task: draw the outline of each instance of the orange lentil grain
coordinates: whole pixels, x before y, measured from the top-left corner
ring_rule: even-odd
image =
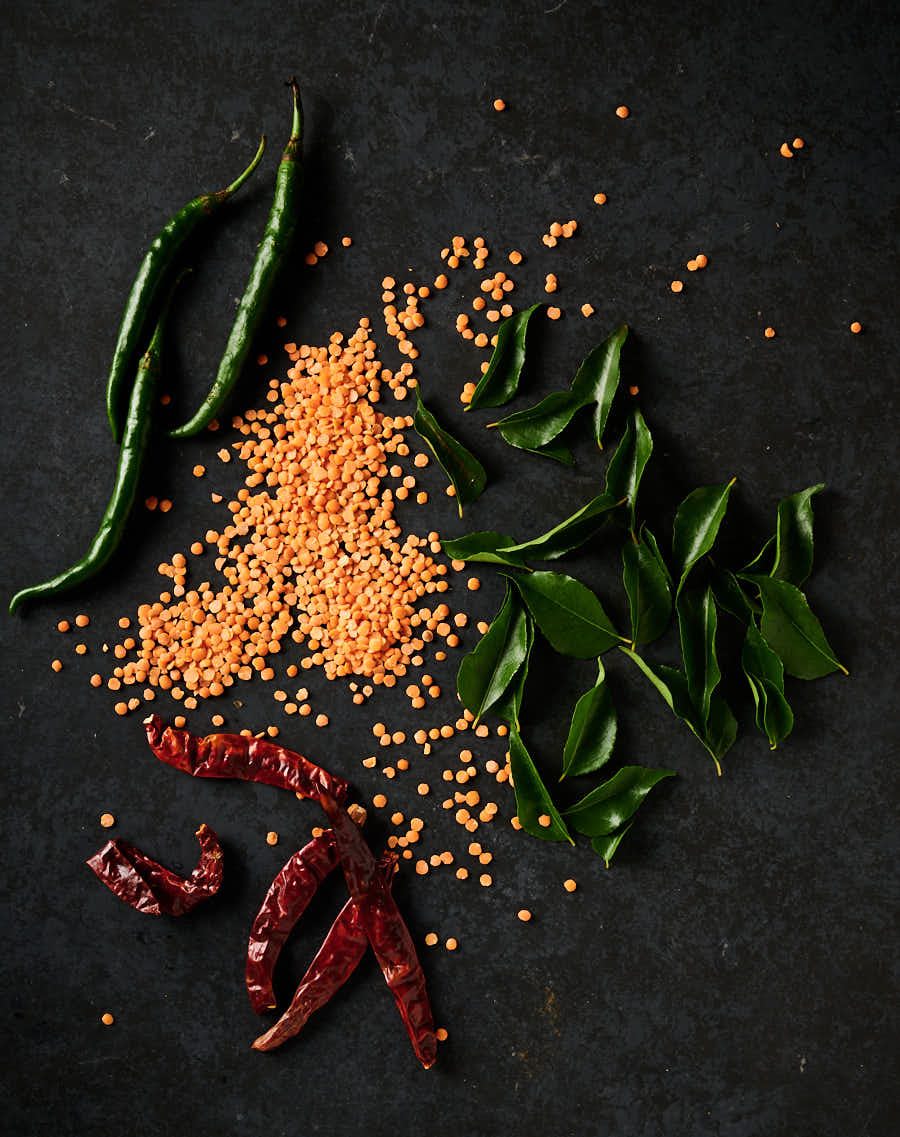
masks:
[[[517,916],[520,921],[526,923],[531,921],[532,917],[532,913],[527,909],[521,909],[517,912]]]
[[[504,100],[500,98],[496,98],[493,102],[492,106],[495,111],[500,112],[504,111],[506,108],[506,104]]]
[[[849,326],[851,333],[855,334],[859,334],[863,331],[861,323],[857,321],[853,321]]]
[[[677,294],[682,292],[684,286],[681,280],[676,279],[671,281],[670,285],[670,289],[672,292]]]
[[[776,335],[776,331],[774,327],[768,326],[764,330],[764,337],[768,339],[774,338]]]

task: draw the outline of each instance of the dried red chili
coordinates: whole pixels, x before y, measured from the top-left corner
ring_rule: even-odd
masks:
[[[250,933],[245,974],[246,986],[253,1009],[259,1014],[276,1007],[273,985],[274,968],[284,943],[325,877],[338,865],[338,858],[332,830],[312,840],[290,858],[274,879],[253,922]]]
[[[437,1046],[433,1018],[424,976],[411,935],[388,888],[378,880],[377,863],[363,837],[344,809],[327,792],[320,795],[320,801],[333,827],[336,845],[351,897],[356,901],[361,923],[392,993],[416,1055],[426,1069],[435,1063]]]
[[[339,860],[332,830],[327,830],[293,855],[275,877],[252,924],[249,940],[245,973],[246,985],[253,1009],[258,1013],[276,1008],[273,986],[273,973],[284,943],[325,877],[337,866]],[[347,812],[356,825],[364,825],[366,818],[366,809],[352,804]]]
[[[119,838],[111,840],[86,862],[97,877],[121,900],[138,911],[154,915],[180,916],[189,912],[199,904],[215,895],[221,886],[223,874],[222,849],[215,832],[203,823],[196,833],[201,849],[200,860],[189,878],[183,878],[147,856],[136,847]]]
[[[348,783],[292,751],[267,740],[235,734],[213,734],[202,737],[171,727],[163,727],[160,717],[152,714],[144,722],[148,742],[156,757],[164,762],[196,777],[209,778],[231,778],[258,782],[290,790],[310,798],[317,798],[323,792],[342,802],[349,791]]]
[[[273,1050],[300,1032],[313,1013],[325,1005],[350,977],[362,959],[369,942],[357,902],[352,898],[347,901],[332,926],[322,945],[304,975],[287,1010],[275,1024],[252,1043],[252,1048],[261,1051]],[[397,856],[386,852],[378,863],[377,877],[389,891]]]

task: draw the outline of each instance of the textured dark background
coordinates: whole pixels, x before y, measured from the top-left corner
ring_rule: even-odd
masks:
[[[5,781],[2,824],[6,945],[0,966],[9,1018],[3,1120],[11,1135],[464,1134],[791,1137],[895,1133],[896,847],[896,465],[897,270],[890,253],[896,226],[896,29],[886,4],[303,3],[202,4],[13,0],[2,14],[2,449],[4,593],[65,566],[85,548],[107,495],[115,459],[102,411],[102,389],[121,304],[141,249],[163,219],[192,195],[233,178],[264,128],[272,142],[263,170],[210,240],[176,319],[170,383],[183,413],[200,397],[218,357],[267,207],[274,160],[287,130],[286,77],[297,72],[307,97],[309,186],[301,245],[354,236],[312,272],[293,264],[276,307],[289,316],[286,338],[315,343],[364,314],[380,318],[380,277],[430,279],[451,233],[484,234],[497,252],[524,247],[520,300],[538,299],[544,272],[557,271],[567,318],[537,335],[530,397],[564,383],[584,351],[622,319],[634,326],[625,361],[658,444],[646,504],[659,534],[667,533],[675,502],[693,485],[740,475],[724,540],[740,556],[766,536],[778,497],[820,479],[830,487],[817,501],[818,568],[809,593],[852,677],[790,684],[798,729],[776,754],[751,729],[740,679],[729,685],[746,729],[717,780],[707,757],[623,660],[609,661],[621,718],[621,759],[674,766],[682,776],[658,790],[608,873],[586,848],[545,847],[497,823],[483,838],[496,852],[492,890],[444,877],[400,879],[397,889],[415,931],[458,935],[460,951],[425,953],[438,1018],[452,1034],[433,1072],[418,1071],[382,981],[370,963],[299,1041],[268,1057],[247,1050],[258,1027],[241,986],[246,925],[268,880],[316,820],[313,808],[259,787],[193,782],[151,760],[135,717],[115,718],[110,695],[87,685],[116,617],[160,590],[154,566],[223,518],[208,493],[237,483],[215,460],[218,437],[163,447],[146,489],[175,499],[168,516],[144,514],[112,571],[77,595],[0,622]],[[433,402],[483,453],[493,481],[466,524],[529,533],[596,493],[598,465],[588,449],[574,474],[510,452],[460,413],[456,395],[476,355],[451,329],[474,286],[470,269],[431,311],[419,363]],[[220,899],[185,921],[143,919],[115,902],[81,864],[105,838],[96,817],[114,811],[122,834],[183,870],[195,861],[194,826],[206,819],[227,844],[227,881]],[[234,726],[282,722],[286,741],[351,775],[367,799],[385,782],[360,766],[374,717],[413,726],[400,694],[354,709],[345,692],[308,673],[316,707],[332,713],[328,731],[279,717],[269,689],[249,685],[223,708]],[[539,656],[525,731],[551,778],[568,710],[593,668]],[[324,893],[288,950],[279,985],[286,996],[338,904],[338,885]],[[573,564],[621,612],[613,546],[603,544]],[[419,530],[460,531],[431,469],[432,506],[404,515]],[[419,807],[438,848],[464,846],[434,795]],[[90,612],[84,660],[53,629],[59,616]],[[549,220],[580,218],[579,237],[550,253],[538,241]],[[488,616],[500,593],[489,571],[469,611]],[[778,157],[778,144],[801,134],[809,145],[790,162]],[[681,266],[702,248],[711,267],[693,277]],[[409,783],[388,789],[407,808],[415,798]],[[538,916],[527,929],[513,915],[524,903]],[[239,403],[260,397],[256,368]],[[576,314],[586,298],[598,309],[592,322]],[[196,460],[212,471],[202,483],[189,475]],[[688,282],[680,298],[667,289],[676,274]],[[263,342],[282,369],[271,327]]]

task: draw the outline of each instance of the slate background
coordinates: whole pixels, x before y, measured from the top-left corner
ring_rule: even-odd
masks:
[[[267,1057],[246,1049],[258,1028],[242,990],[242,956],[249,919],[268,880],[315,821],[315,811],[271,790],[181,779],[145,753],[136,716],[115,718],[110,695],[86,684],[117,617],[160,589],[154,566],[223,518],[207,494],[238,484],[214,459],[219,437],[162,447],[147,488],[176,501],[170,515],[144,514],[112,571],[79,594],[0,622],[5,784],[1,819],[6,945],[0,967],[9,1015],[3,1126],[11,1134],[97,1135],[498,1134],[874,1137],[893,1131],[896,1040],[896,694],[895,384],[897,352],[896,22],[886,4],[344,3],[13,2],[1,17],[2,262],[3,593],[65,566],[85,548],[107,495],[115,457],[101,409],[104,377],[122,301],[141,249],[164,218],[196,192],[231,180],[264,128],[272,140],[263,171],[209,239],[176,318],[170,384],[184,413],[206,389],[268,207],[270,176],[287,127],[286,77],[298,73],[307,102],[309,187],[299,254],[319,238],[355,237],[311,272],[295,258],[276,306],[290,324],[262,338],[280,372],[280,339],[312,342],[379,310],[380,277],[431,279],[449,235],[484,233],[496,252],[526,248],[519,298],[538,298],[544,272],[557,271],[567,318],[537,335],[528,399],[562,384],[586,349],[622,319],[635,328],[624,358],[657,442],[644,504],[658,534],[668,534],[675,503],[691,486],[740,475],[723,541],[739,557],[767,535],[779,496],[821,479],[812,601],[853,678],[791,684],[796,733],[773,755],[752,731],[740,679],[729,685],[747,728],[717,780],[706,756],[624,661],[610,660],[625,760],[673,765],[682,775],[657,791],[608,874],[586,849],[549,848],[495,824],[492,890],[442,877],[400,879],[397,890],[415,931],[458,935],[460,951],[425,953],[437,1016],[452,1033],[433,1072],[418,1071],[381,980],[369,963],[298,1043]],[[452,332],[453,315],[472,290],[470,269],[428,314],[420,371],[433,403],[482,452],[493,481],[466,524],[531,533],[596,493],[598,462],[587,447],[574,474],[510,452],[460,415],[456,396],[476,354]],[[185,921],[146,920],[118,905],[81,864],[105,838],[96,817],[114,811],[122,834],[184,871],[195,861],[194,826],[203,818],[221,833],[229,860],[222,898]],[[270,691],[248,684],[224,710],[236,727],[281,721],[285,741],[350,774],[366,798],[385,782],[360,766],[374,717],[413,727],[402,697],[384,693],[362,710],[310,672],[314,703],[333,717],[328,732],[278,716]],[[551,773],[569,709],[593,668],[539,654],[525,733]],[[338,884],[324,892],[288,949],[278,988],[287,995],[339,902]],[[602,544],[572,564],[621,611],[614,547]],[[460,531],[431,469],[432,505],[403,515],[418,530]],[[419,807],[439,847],[464,848],[435,795]],[[53,630],[57,618],[90,612],[84,660]],[[579,237],[550,253],[537,240],[551,219],[580,218]],[[461,600],[474,615],[488,616],[500,592],[487,570],[481,593]],[[778,157],[778,144],[800,133],[809,144],[792,162]],[[702,248],[711,267],[693,277],[680,266]],[[251,368],[239,404],[259,398],[260,374]],[[538,917],[527,929],[513,915],[525,902]],[[591,322],[576,313],[585,298],[598,308]],[[411,810],[412,786],[391,798]],[[190,716],[201,730],[214,708]]]

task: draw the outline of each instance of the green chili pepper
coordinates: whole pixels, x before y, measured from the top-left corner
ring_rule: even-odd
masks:
[[[267,139],[263,136],[253,160],[236,180],[222,190],[198,196],[183,207],[166,223],[154,239],[144,256],[129,293],[121,322],[107,383],[106,402],[108,420],[114,441],[119,442],[121,434],[120,407],[124,392],[133,377],[134,360],[153,304],[172,267],[178,252],[203,219],[215,213],[251,176],[263,156]]]
[[[288,84],[292,91],[293,111],[291,135],[281,157],[272,205],[248,280],[213,384],[206,398],[193,417],[170,433],[170,437],[180,439],[194,436],[209,425],[223,407],[239,378],[280,268],[290,247],[296,226],[302,175],[302,146],[303,120],[299,87],[294,78]]]
[[[114,487],[98,530],[86,554],[67,570],[44,582],[21,590],[14,595],[9,605],[9,611],[12,615],[25,600],[52,596],[72,588],[98,573],[109,560],[120,543],[137,494],[143,464],[151,431],[154,406],[156,399],[165,322],[174,292],[185,273],[181,273],[175,282],[164,305],[149,345],[138,365],[126,416]]]

